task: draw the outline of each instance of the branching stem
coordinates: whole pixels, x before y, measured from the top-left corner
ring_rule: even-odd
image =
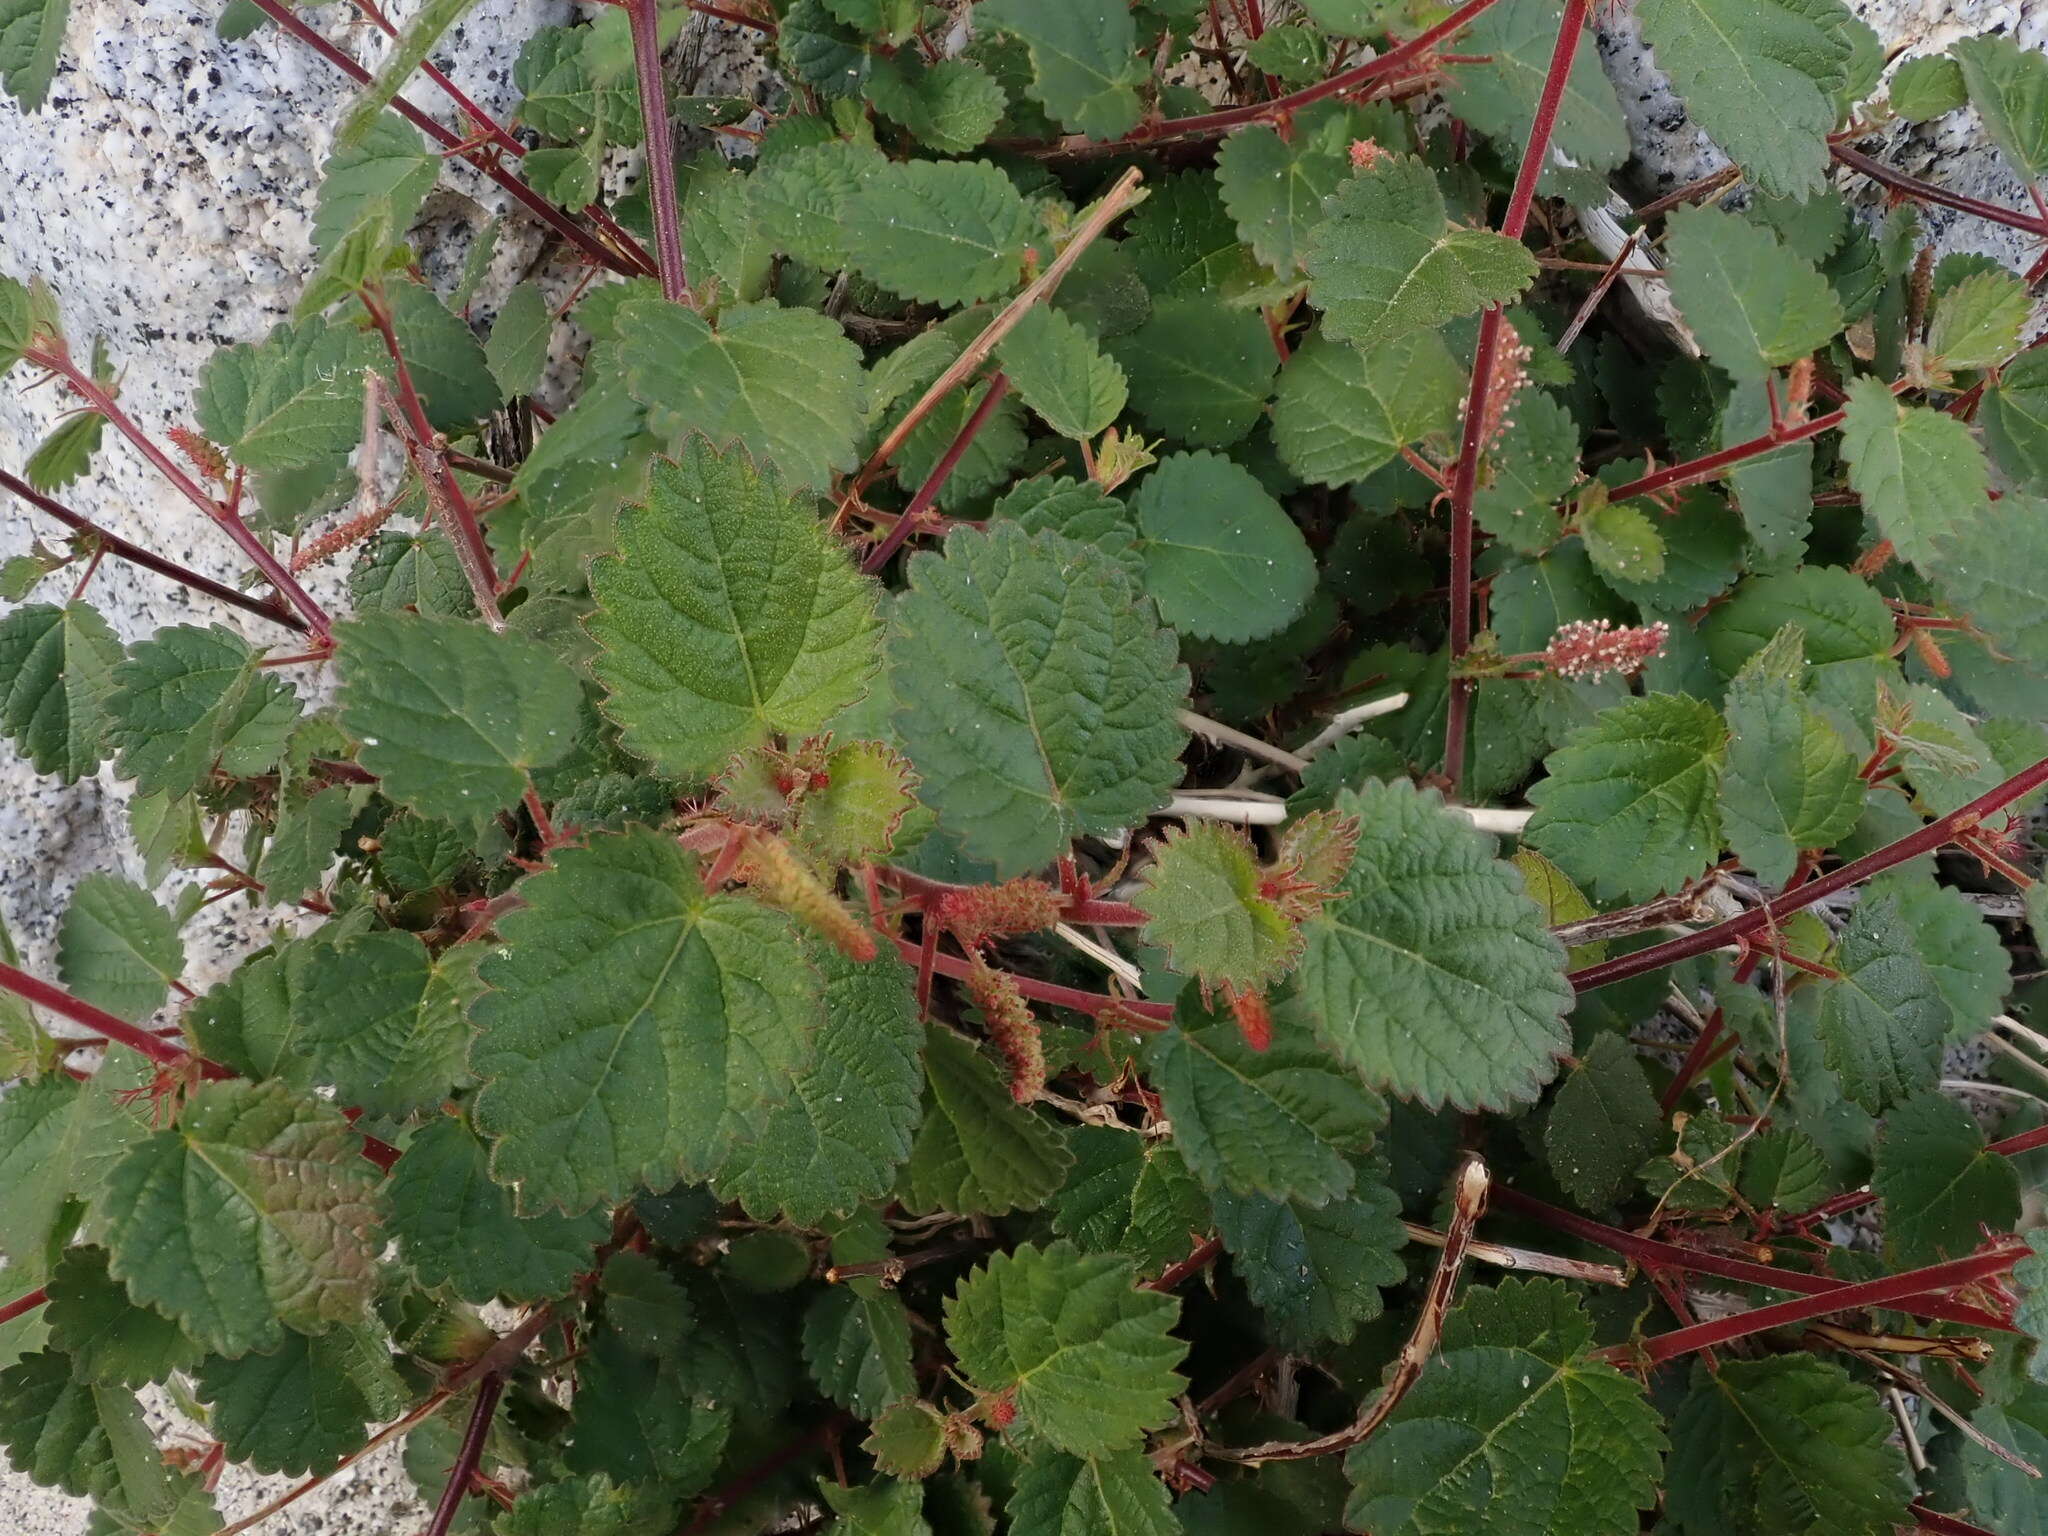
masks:
[[[1452,480],[1450,520],[1449,637],[1452,677],[1447,698],[1443,772],[1453,797],[1462,776],[1475,681],[1458,675],[1460,663],[1471,646],[1473,610],[1474,502],[1480,458],[1488,426],[1504,312],[1495,304],[1481,318],[1463,424],[1460,456]],[[1500,233],[1519,241],[1527,225],[1540,173],[1549,160],[1550,143],[1590,0],[1566,0],[1546,76]]]
[[[689,303],[690,293],[682,246],[673,157],[673,139],[663,75],[656,0],[625,0],[631,32],[640,103],[645,126],[646,168],[656,236],[657,260],[663,295],[672,302]]]
[[[301,633],[308,633],[309,623],[274,601],[258,598],[182,566],[118,536],[40,492],[25,481],[5,471],[0,471],[0,487],[78,532],[89,535],[103,552],[142,568],[149,569],[206,596]]]

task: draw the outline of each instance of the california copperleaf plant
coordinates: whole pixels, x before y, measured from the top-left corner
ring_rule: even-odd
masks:
[[[1451,12],[1340,0],[760,0],[605,7],[526,42],[511,117],[490,118],[431,59],[463,0],[412,11],[373,75],[327,8],[231,0],[220,29],[240,49],[308,49],[357,82],[308,218],[318,263],[290,320],[211,357],[161,437],[117,394],[122,357],[65,334],[42,279],[0,280],[0,369],[77,407],[24,463],[0,467],[14,521],[0,626],[0,731],[43,774],[124,781],[144,882],[96,874],[71,892],[47,976],[0,955],[0,1443],[17,1474],[92,1500],[94,1532],[242,1531],[394,1440],[441,1536],[839,1531],[846,1536],[2033,1532],[2048,1505],[2048,1244],[2038,1234],[2048,1040],[2023,1021],[2042,963],[2033,814],[2048,780],[2048,353],[2029,347],[2043,272],[1930,254],[1921,213],[1997,222],[2048,249],[2048,219],[1923,184],[1866,153],[1887,121],[1971,109],[2024,184],[2048,176],[2048,59],[1991,35],[1892,68],[1841,0],[1640,0],[1642,35],[1729,169],[1639,208],[1620,198],[1629,144],[1580,0],[1471,0]],[[550,243],[526,282],[436,289],[406,240],[447,160],[473,165]],[[243,579],[215,582],[72,511],[66,485],[137,453],[234,549]],[[753,34],[781,75],[773,107],[677,89],[663,51],[697,12]],[[36,111],[59,57],[62,0],[0,0],[0,81]],[[197,619],[125,645],[93,603],[114,562],[192,588]],[[180,930],[212,902],[261,908],[270,940],[195,996]],[[230,1524],[213,1496],[224,1462],[280,1478]]]

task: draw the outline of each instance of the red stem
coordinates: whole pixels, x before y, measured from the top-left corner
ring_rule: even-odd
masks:
[[[127,1046],[161,1065],[178,1066],[198,1058],[211,1076],[228,1077],[235,1075],[149,1032],[85,1001],[60,988],[5,963],[0,963],[0,988],[114,1041]]]
[[[1636,1344],[1617,1346],[1603,1352],[1610,1361],[1656,1364],[1768,1330],[1799,1323],[1837,1311],[1889,1305],[1977,1281],[2007,1269],[2033,1251],[2022,1243],[1852,1284],[1829,1293],[1792,1299],[1663,1333]]]
[[[771,38],[778,36],[779,28],[775,22],[757,18],[702,0],[686,0],[687,7],[692,11],[736,25],[753,29]]]
[[[2016,1156],[2048,1145],[2048,1126],[2042,1126],[1989,1144],[1987,1151],[2006,1157]]]
[[[577,223],[567,211],[540,196],[497,159],[495,150],[472,149],[464,155],[474,166],[539,219],[584,252],[591,260],[621,275],[636,276],[653,270],[651,257],[642,267],[613,251]],[[373,77],[358,62],[298,18],[285,0],[253,0],[256,5],[284,32],[305,44],[357,85],[367,85]],[[456,149],[465,140],[399,95],[391,102],[392,109],[443,148]]]
[[[861,568],[864,574],[878,574],[914,529],[917,522],[933,503],[978,434],[1011,388],[1006,374],[998,372],[990,379],[984,398],[976,407],[910,502],[884,537],[864,560]]]
[[[1918,1530],[1934,1533],[1938,1536],[1998,1536],[1995,1532],[1953,1516],[1941,1513],[1928,1508],[1917,1500],[1908,1507]]]
[[[1845,1289],[1847,1283],[1830,1277],[1787,1270],[1648,1238],[1563,1209],[1509,1188],[1495,1187],[1490,1200],[1496,1209],[1514,1212],[1549,1227],[1620,1254],[1644,1269],[1661,1268],[1716,1275],[1731,1280],[1814,1296],[1831,1295]],[[1918,1296],[1896,1304],[1897,1310],[1960,1324],[1976,1330],[2015,1332],[2009,1323],[1982,1309],[1934,1297]]]
[[[1784,430],[1770,432],[1699,458],[1681,463],[1625,483],[1608,493],[1611,501],[1619,501],[1712,478],[1728,467],[1787,445],[1806,440],[1839,426],[1845,418],[1847,412],[1838,410]]]
[[[1199,115],[1144,124],[1119,138],[1097,142],[1073,135],[1049,145],[1011,141],[991,146],[1016,152],[1090,157],[1124,153],[1138,145],[1151,145],[1197,137],[1212,137],[1244,124],[1282,119],[1308,104],[1346,93],[1383,76],[1401,73],[1412,61],[1489,9],[1497,0],[1468,0],[1437,24],[1368,61],[1325,80],[1271,100]]]
[[[1163,1025],[1171,1023],[1173,1015],[1172,1005],[1113,997],[1081,990],[1020,975],[1013,975],[1019,991],[1026,998],[1096,1016],[1112,1006]],[[967,960],[940,951],[932,954],[931,963],[938,972],[957,979],[964,979],[972,968]],[[892,936],[901,956],[912,965],[919,965],[923,952],[918,944]]]
[[[228,534],[238,547],[286,600],[305,618],[312,633],[324,639],[332,629],[329,616],[234,512],[211,497],[123,411],[111,396],[74,364],[66,352],[31,348],[22,354],[31,364],[59,374],[76,394],[127,438],[175,488]]]
[[[46,1290],[40,1287],[0,1307],[0,1326],[32,1311],[46,1302],[47,1298]]]
[[[1895,171],[1876,160],[1840,144],[1830,144],[1830,154],[1838,163],[1896,191],[1918,200],[1942,206],[2041,237],[2048,237],[2048,220],[1953,192]]]
[[[1984,817],[2048,782],[2048,758],[2044,758],[1957,810],[1888,845],[1716,925],[1571,973],[1568,979],[1580,993],[1726,946],[1736,939],[1781,922],[1783,918],[1832,894],[1951,841],[1958,832],[1981,821]]]
[[[466,1496],[481,1460],[498,1401],[504,1387],[504,1376],[494,1372],[481,1380],[470,1419],[448,1481],[444,1488],[425,1536],[447,1536]]]
[[[171,561],[114,534],[51,499],[10,473],[0,470],[0,487],[77,531],[92,535],[100,549],[128,562],[156,572],[198,592],[301,633],[307,632],[308,624],[292,612],[273,601],[257,598]]]
[[[360,289],[358,294],[391,359],[400,406],[411,428],[413,456],[423,478],[433,481],[457,530],[452,542],[481,613],[493,628],[503,629],[503,620],[496,601],[497,579],[490,551],[473,508],[460,485],[458,477],[441,455],[439,434],[434,429],[417,394],[382,294]]]
[[[1170,1292],[1191,1276],[1208,1267],[1222,1251],[1221,1238],[1211,1237],[1200,1242],[1188,1256],[1170,1267],[1155,1279],[1142,1284],[1139,1289]]]
[[[1460,455],[1452,482],[1450,540],[1449,641],[1453,679],[1447,697],[1443,771],[1453,796],[1462,775],[1475,681],[1458,675],[1460,662],[1470,648],[1473,612],[1472,569],[1474,537],[1473,502],[1505,312],[1496,304],[1481,317],[1465,413]],[[1566,0],[1538,105],[1500,231],[1503,236],[1519,241],[1526,227],[1589,4],[1589,0]]]
[[[710,1528],[739,1500],[786,1467],[821,1447],[853,1422],[846,1413],[836,1413],[799,1438],[787,1444],[698,1500],[694,1515],[682,1529],[681,1536],[692,1536]]]
[[[663,76],[656,0],[625,0],[631,31],[645,135],[647,172],[656,238],[656,252],[663,295],[672,302],[688,303],[689,287],[682,246],[673,161],[673,141]]]
[[[1698,1036],[1660,1100],[1660,1112],[1667,1118],[1698,1075],[1706,1069],[1710,1055],[1722,1032],[1724,1021],[1723,1011],[1717,1008]]]

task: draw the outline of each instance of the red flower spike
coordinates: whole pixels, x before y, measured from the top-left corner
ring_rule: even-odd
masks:
[[[1247,1046],[1253,1051],[1262,1053],[1269,1049],[1272,1041],[1273,1023],[1269,1006],[1263,993],[1243,992],[1225,985],[1223,992]]]
[[[781,839],[769,833],[752,831],[741,834],[745,839],[737,873],[764,901],[786,912],[821,935],[850,958],[862,964],[874,960],[877,950],[875,935]]]
[[[989,966],[976,954],[964,982],[970,997],[983,1014],[989,1036],[1011,1068],[1010,1091],[1015,1103],[1031,1104],[1045,1086],[1047,1075],[1040,1029],[1018,988],[1014,976]]]
[[[996,885],[958,888],[945,891],[932,910],[933,919],[956,937],[965,948],[973,949],[996,937],[1050,929],[1062,919],[1066,904],[1059,890],[1045,882],[1027,877],[1009,880]]]
[[[1628,676],[1640,670],[1648,661],[1662,655],[1670,630],[1662,621],[1648,626],[1614,628],[1606,618],[1592,621],[1575,620],[1558,627],[1542,657],[1559,676],[1572,680],[1597,681],[1609,674]]]

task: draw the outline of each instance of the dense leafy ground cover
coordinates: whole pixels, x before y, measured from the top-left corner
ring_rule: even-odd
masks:
[[[692,4],[762,33],[791,87],[778,112],[668,89],[659,54],[688,13],[642,0],[530,40],[514,122],[486,119],[428,59],[464,0],[426,0],[375,77],[283,0],[232,0],[223,33],[312,49],[361,83],[309,215],[321,262],[292,321],[211,359],[169,441],[143,432],[115,395],[121,360],[63,335],[41,283],[0,282],[0,363],[81,407],[4,484],[47,539],[0,570],[0,728],[44,773],[124,779],[149,879],[195,870],[168,908],[131,880],[89,877],[65,911],[54,979],[1,965],[0,1241],[16,1300],[1,1309],[0,1442],[20,1472],[96,1501],[95,1529],[206,1536],[222,1461],[319,1480],[398,1435],[444,1534],[627,1536],[714,1531],[1161,1536],[1234,1532],[2037,1532],[2048,1446],[2047,1249],[2019,1228],[2041,1166],[2045,1040],[2009,1011],[2015,970],[2039,965],[2031,812],[2048,775],[2048,353],[2023,346],[2040,276],[1925,253],[1922,205],[2048,235],[2048,212],[1978,204],[1893,172],[1856,149],[1883,120],[1972,108],[2025,182],[2048,177],[2048,60],[1987,36],[1895,71],[1839,0],[1641,0],[1639,22],[1693,116],[1737,164],[1598,234],[1628,142],[1576,0],[1482,0],[1420,16],[1366,1],[794,0],[771,13]],[[475,314],[483,262],[437,293],[402,240],[447,157],[473,163],[556,236],[553,265]],[[95,527],[61,500],[101,455],[139,452],[242,552],[249,578],[228,588]],[[109,558],[191,585],[241,625],[181,625],[124,646],[92,604]],[[267,904],[277,937],[203,997],[185,988],[181,926],[211,901]],[[63,5],[0,0],[0,79],[31,110],[50,85]],[[1942,1085],[1944,1050],[1986,1036],[2012,1066],[1990,1127]],[[716,129],[743,152],[673,163],[677,125]],[[153,1444],[137,1392],[155,1384],[189,1423]],[[348,566],[346,615],[299,579],[331,561]],[[530,397],[589,342],[557,413]],[[1844,201],[1862,177],[1894,194],[1876,219]]]

